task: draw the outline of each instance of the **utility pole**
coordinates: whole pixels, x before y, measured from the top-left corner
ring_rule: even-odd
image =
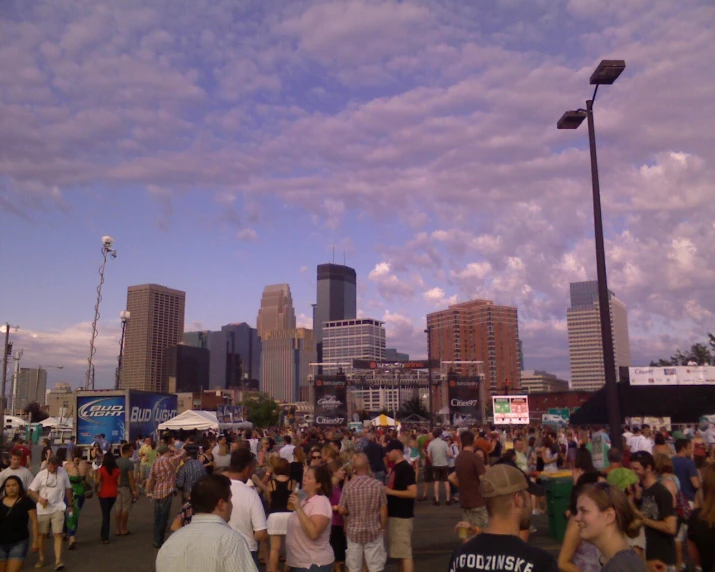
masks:
[[[427,334],[427,348],[428,370],[428,392],[429,404],[430,426],[434,425],[433,396],[432,397],[433,387],[432,373],[431,360],[432,356],[431,349],[431,327],[432,326],[428,325],[426,330],[423,332]]]

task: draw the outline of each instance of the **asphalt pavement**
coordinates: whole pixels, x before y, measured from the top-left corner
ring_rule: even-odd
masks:
[[[109,545],[101,545],[99,537],[101,518],[99,503],[96,496],[86,502],[81,516],[77,539],[78,545],[74,551],[64,551],[63,559],[67,570],[113,572],[149,572],[154,570],[154,562],[157,551],[152,547],[153,512],[151,502],[145,498],[140,498],[133,506],[129,524],[131,536],[114,538],[114,521],[111,526],[112,539]],[[446,571],[451,553],[460,541],[453,531],[455,525],[460,519],[460,511],[457,505],[437,507],[429,501],[416,503],[416,515],[413,544],[416,571]],[[548,538],[546,515],[533,517],[537,532],[532,535],[531,543],[556,555],[560,547],[559,543]],[[26,569],[31,569],[37,560],[37,555],[29,554],[26,563]],[[52,562],[51,541],[47,541],[45,561]],[[172,515],[177,514],[180,508],[180,501],[175,497]],[[390,561],[387,571],[397,570],[396,564]]]

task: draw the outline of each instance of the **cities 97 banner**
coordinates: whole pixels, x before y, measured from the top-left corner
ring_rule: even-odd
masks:
[[[343,426],[347,424],[347,394],[346,379],[344,375],[340,375],[330,376],[326,375],[324,376],[316,376],[314,384],[314,395],[315,401],[314,405],[315,423],[316,426]]]
[[[479,379],[475,377],[459,377],[450,375],[448,378],[448,388],[449,410],[450,418],[453,426],[470,425],[476,423],[481,422],[481,413],[479,405]]]

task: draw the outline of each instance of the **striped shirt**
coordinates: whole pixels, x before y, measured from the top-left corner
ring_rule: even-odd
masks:
[[[380,537],[382,533],[380,509],[387,504],[387,500],[384,485],[372,477],[365,475],[357,475],[344,486],[340,497],[339,506],[348,510],[346,536],[352,542],[363,544],[369,543]]]
[[[159,550],[156,560],[156,572],[258,572],[244,537],[238,532],[234,531],[220,516],[212,514],[195,514],[192,519],[191,523],[172,534]]]
[[[172,456],[162,455],[155,461],[151,468],[149,480],[150,484],[147,492],[153,495],[154,499],[164,499],[174,492],[176,483],[176,472],[184,456],[184,450],[179,453]]]

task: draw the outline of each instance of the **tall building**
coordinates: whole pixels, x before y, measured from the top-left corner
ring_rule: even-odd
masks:
[[[446,310],[438,311],[427,315],[431,358],[446,361],[483,361],[487,400],[491,394],[507,391],[513,393],[520,390],[520,365],[521,357],[517,307],[496,305],[490,300],[473,300],[449,306]],[[458,374],[469,375],[475,371],[472,367],[465,365],[453,367]],[[443,406],[446,402],[446,388],[442,388],[435,400]]]
[[[231,388],[240,387],[244,382],[247,386],[250,380],[258,381],[260,377],[261,344],[257,330],[244,322],[236,324],[229,324],[222,327],[220,331],[211,332],[209,336],[209,347],[211,351],[211,368],[210,376],[212,388]]]
[[[209,349],[209,336],[212,332],[205,330],[201,331],[184,332],[182,336],[183,343],[186,345],[207,349]]]
[[[180,344],[171,346],[164,351],[164,372],[166,377],[164,385],[169,393],[188,392],[200,392],[209,388],[209,367],[210,353],[209,349]]]
[[[267,332],[296,329],[296,320],[290,288],[288,284],[280,284],[266,286],[262,294],[261,305],[258,313],[257,324],[258,335],[262,340]]]
[[[185,307],[185,292],[154,284],[129,286],[126,307],[131,314],[131,320],[127,322],[123,362],[121,377],[121,388],[164,392],[168,391],[167,378],[164,368],[164,352],[167,348],[180,343],[183,335]]]
[[[308,376],[310,372],[309,365],[317,360],[313,331],[305,328],[288,329],[266,332],[261,339],[261,365],[262,379],[261,390],[277,401],[291,403],[301,400],[301,394],[305,398],[308,392],[307,387]]]
[[[601,334],[601,324],[598,297],[598,283],[594,281],[573,283],[570,286],[570,297],[571,305],[567,310],[567,322],[571,376],[571,390],[594,391],[605,385],[605,375]],[[626,305],[609,290],[609,306],[617,376],[619,367],[631,365],[629,336]]]
[[[22,413],[29,403],[37,402],[41,405],[46,405],[47,370],[43,368],[21,368],[17,380],[16,412]]]
[[[409,361],[409,354],[400,352],[395,348],[386,348],[385,353],[385,361],[390,362]]]
[[[318,346],[318,358],[321,362],[323,358],[322,350],[323,332],[324,323],[330,321],[355,319],[357,315],[357,304],[356,271],[352,268],[346,266],[330,263],[325,263],[317,266],[317,302],[314,307],[313,324],[316,342]]]
[[[560,379],[555,375],[545,371],[533,370],[521,370],[521,391],[525,393],[541,393],[550,392],[569,391],[569,386],[568,381]]]

